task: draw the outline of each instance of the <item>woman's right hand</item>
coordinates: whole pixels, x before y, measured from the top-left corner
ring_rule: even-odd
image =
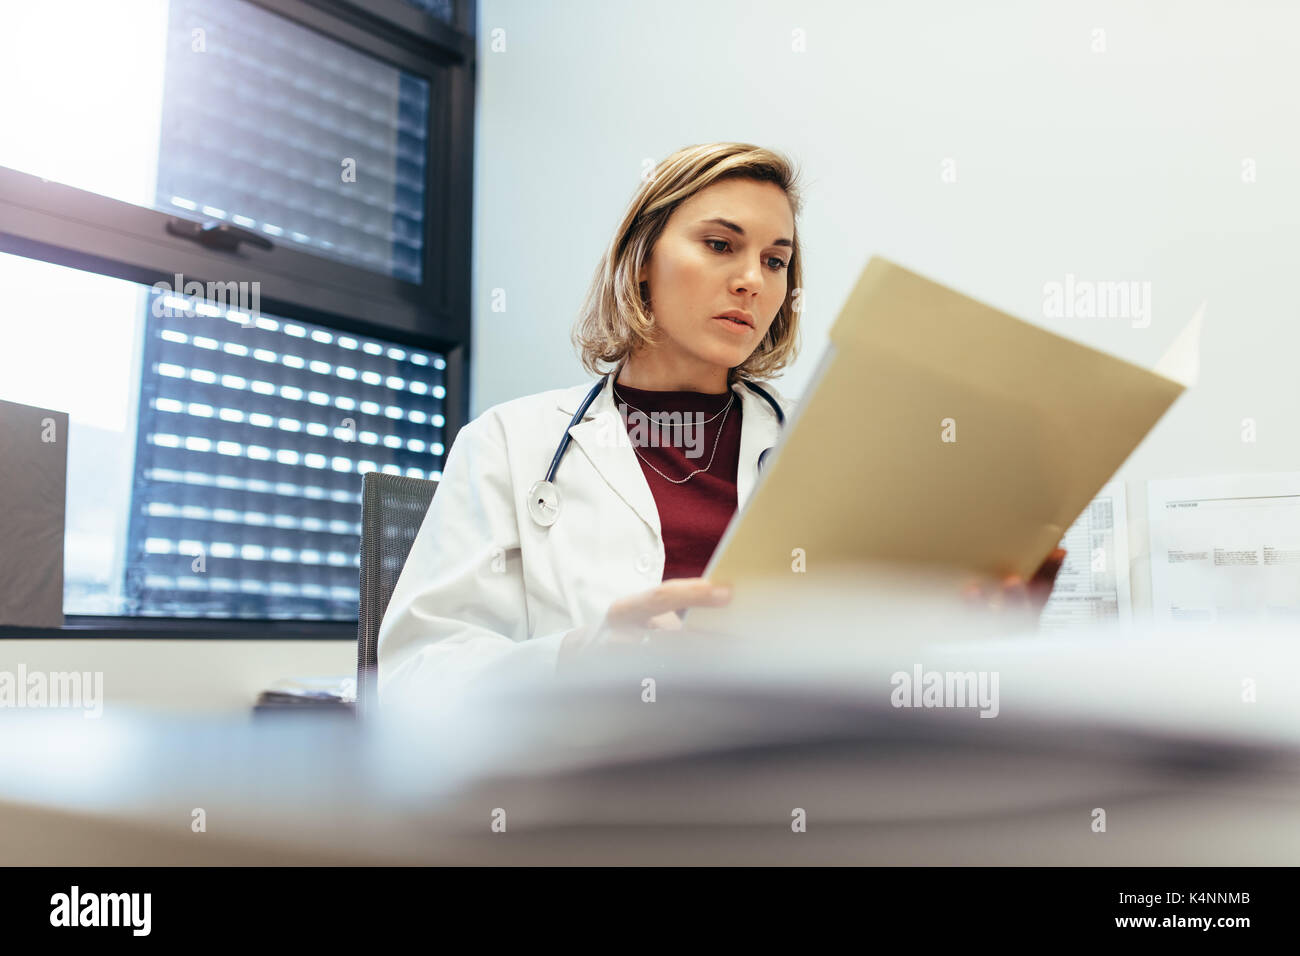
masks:
[[[602,620],[594,626],[584,626],[568,633],[562,641],[557,668],[566,667],[577,655],[613,645],[636,645],[642,643],[644,632],[652,630],[680,630],[684,626],[677,612],[695,606],[723,606],[731,600],[731,588],[715,586],[705,577],[671,579],[649,590],[613,601]]]

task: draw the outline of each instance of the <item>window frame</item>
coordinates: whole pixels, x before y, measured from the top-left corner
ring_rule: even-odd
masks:
[[[422,282],[414,284],[278,242],[271,252],[242,245],[234,252],[216,251],[166,232],[169,220],[195,218],[125,202],[0,166],[0,251],[149,286],[172,281],[177,273],[200,282],[257,281],[263,312],[434,351],[445,357],[444,446],[448,450],[467,417],[469,398],[471,244],[461,238],[472,233],[476,0],[453,0],[453,24],[448,24],[397,0],[266,0],[243,0],[426,80],[429,86],[429,134],[427,144]],[[63,628],[0,627],[0,638],[356,639],[357,622],[284,619],[86,615],[66,614]]]

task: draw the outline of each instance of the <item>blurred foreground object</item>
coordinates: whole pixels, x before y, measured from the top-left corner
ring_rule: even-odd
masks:
[[[101,721],[66,713],[0,712],[0,851],[11,864],[378,863],[493,864],[938,864],[1285,865],[1300,857],[1300,701],[1292,690],[1300,649],[1290,631],[1080,630],[1063,637],[933,640],[929,628],[877,632],[872,640],[810,626],[779,639],[656,642],[561,681],[489,681],[455,702],[391,696],[372,722],[332,721],[309,715],[239,724],[106,710]],[[207,828],[191,829],[200,808]]]
[[[350,676],[345,677],[286,678],[275,681],[270,688],[260,693],[254,708],[255,713],[309,710],[317,711],[328,710],[351,714],[356,708],[356,679]]]

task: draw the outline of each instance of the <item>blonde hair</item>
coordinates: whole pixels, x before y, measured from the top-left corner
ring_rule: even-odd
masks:
[[[796,221],[788,265],[786,298],[762,341],[743,363],[728,372],[729,385],[740,378],[759,379],[771,378],[797,357],[799,328],[795,301],[803,286],[797,220],[802,204],[796,173],[788,159],[779,153],[746,143],[722,142],[687,146],[675,152],[656,166],[653,177],[638,188],[627,208],[622,221],[597,268],[571,336],[585,369],[600,376],[616,367],[640,347],[656,345],[654,320],[649,308],[646,284],[637,282],[637,273],[648,260],[672,213],[686,200],[721,180],[741,178],[774,183],[786,193]]]

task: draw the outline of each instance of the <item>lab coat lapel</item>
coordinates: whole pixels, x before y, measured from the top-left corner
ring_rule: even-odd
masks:
[[[658,509],[628,435],[626,427],[612,400],[613,375],[584,415],[584,420],[569,429],[569,433],[605,481],[650,527],[658,535],[662,534]],[[594,383],[590,383],[566,392],[560,403],[561,410],[571,417]],[[564,464],[560,463],[556,483],[562,496],[564,484]]]
[[[780,426],[773,411],[766,401],[741,382],[737,382],[731,388],[740,395],[742,406],[742,429],[737,476],[737,491],[738,511],[744,507],[756,484],[759,474],[758,459],[764,450],[775,446],[780,436]]]
[[[586,412],[583,421],[569,429],[570,434],[606,482],[658,535],[662,534],[658,509],[613,398],[612,377]],[[768,402],[738,381],[731,387],[740,397],[742,413],[742,430],[737,473],[737,508],[742,509],[757,483],[759,458],[763,451],[776,445],[780,435],[780,426]],[[557,406],[567,415],[572,416],[594,383],[589,383],[565,391]],[[562,493],[564,465],[560,465],[556,482]]]

